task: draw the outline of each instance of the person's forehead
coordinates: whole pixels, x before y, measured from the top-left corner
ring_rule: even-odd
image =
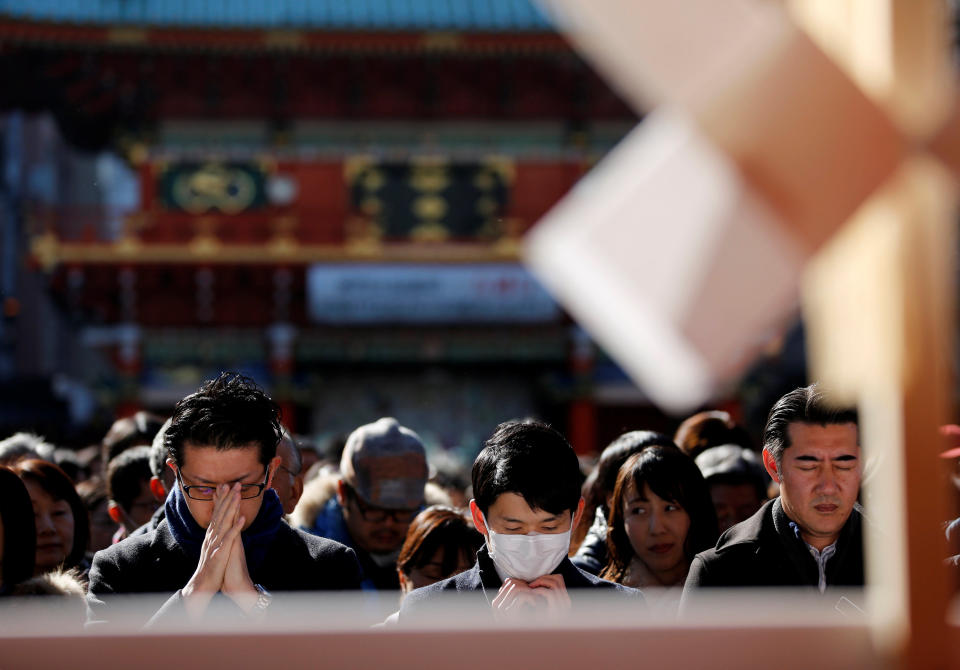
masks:
[[[33,502],[41,502],[45,504],[52,504],[61,500],[52,495],[37,481],[28,478],[24,479],[24,483],[30,497]]]
[[[533,523],[563,516],[542,509],[534,510],[521,495],[514,493],[502,493],[490,506],[490,517],[507,518]]]
[[[229,481],[243,475],[256,473],[261,470],[259,445],[253,444],[226,449],[218,449],[214,446],[187,444],[183,450],[181,470],[194,477],[207,479],[213,481]]]
[[[832,424],[825,425],[795,422],[788,425],[788,434],[790,438],[790,446],[785,450],[786,454],[796,457],[802,452],[843,452],[858,455],[860,450],[857,424],[852,423]]]

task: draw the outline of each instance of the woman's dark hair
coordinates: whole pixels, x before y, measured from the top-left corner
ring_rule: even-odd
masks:
[[[266,467],[274,457],[281,435],[279,420],[279,407],[250,379],[241,375],[226,372],[203,384],[196,392],[185,397],[176,404],[171,421],[164,434],[164,444],[170,457],[179,468],[183,466],[183,448],[188,443],[197,446],[210,446],[220,450],[243,448],[251,444],[260,445],[260,462]]]
[[[435,505],[427,508],[418,514],[411,523],[408,529],[405,540],[397,560],[397,568],[408,576],[413,569],[425,566],[441,547],[444,551],[441,570],[444,575],[451,575],[462,558],[466,558],[468,563],[473,561],[474,556],[483,542],[483,537],[464,513],[447,505]]]
[[[645,486],[662,499],[675,503],[685,510],[691,521],[684,543],[684,553],[688,564],[697,553],[715,545],[718,535],[718,522],[706,482],[693,460],[678,449],[660,446],[651,446],[630,457],[619,471],[608,516],[607,546],[609,555],[608,563],[601,576],[620,583],[625,576],[634,552],[625,528],[624,505],[627,494],[632,490],[642,494]]]
[[[648,446],[657,445],[677,448],[670,437],[664,434],[653,431],[637,430],[625,433],[616,438],[603,450],[595,467],[584,482],[582,489],[585,505],[581,523],[573,531],[571,546],[578,548],[589,531],[597,509],[601,509],[605,518],[609,512],[606,507],[608,498],[612,495],[620,467],[630,456]]]
[[[629,457],[649,446],[661,446],[669,448],[677,448],[669,436],[653,431],[638,430],[625,433],[618,437],[605,448],[601,454],[596,467],[596,477],[590,490],[585,492],[586,506],[601,507],[606,510],[606,501],[612,495],[620,469]]]
[[[493,502],[503,493],[513,493],[522,496],[531,509],[557,514],[567,511],[576,512],[581,495],[581,473],[578,459],[573,449],[562,435],[546,424],[532,419],[521,421],[511,421],[499,424],[475,460],[472,471],[473,494],[479,508],[486,515]]]
[[[71,509],[74,521],[74,534],[72,548],[64,562],[64,569],[73,568],[82,562],[89,539],[89,517],[87,509],[76,490],[72,481],[58,466],[44,460],[32,459],[17,463],[13,469],[24,482],[33,482],[40,486],[44,491],[56,500],[66,501]]]
[[[2,582],[2,592],[7,592],[15,585],[33,577],[35,560],[36,533],[32,503],[25,485],[14,471],[5,466],[0,466],[0,517],[3,527]]]

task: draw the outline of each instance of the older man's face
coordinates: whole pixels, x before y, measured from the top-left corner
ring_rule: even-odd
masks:
[[[788,427],[790,446],[784,449],[779,470],[768,452],[764,451],[764,463],[771,476],[780,483],[781,502],[786,515],[799,525],[803,539],[809,544],[820,550],[836,541],[843,526],[849,517],[858,496],[861,478],[860,450],[857,425],[853,423],[822,425],[792,422]]]

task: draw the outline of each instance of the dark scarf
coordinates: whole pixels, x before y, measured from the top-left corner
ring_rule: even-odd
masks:
[[[271,544],[282,523],[283,509],[276,492],[272,489],[265,489],[263,493],[263,502],[253,523],[241,533],[248,570],[252,575],[262,563]],[[207,530],[199,526],[190,512],[183,494],[179,486],[175,486],[165,502],[165,516],[168,527],[180,546],[190,555],[199,560],[202,544]]]

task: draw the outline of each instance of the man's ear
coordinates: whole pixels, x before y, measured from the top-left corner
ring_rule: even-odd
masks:
[[[571,532],[575,531],[579,524],[582,518],[585,505],[585,499],[581,496],[580,500],[574,513],[571,523]]]
[[[765,447],[762,451],[763,462],[766,470],[774,482],[780,483],[780,477],[775,459]]]
[[[111,500],[108,504],[108,514],[113,521],[118,524],[122,526],[122,512],[118,504]]]
[[[486,537],[488,536],[488,530],[485,525],[482,513],[474,499],[470,499],[469,506],[474,525],[479,532]]]
[[[341,477],[337,482],[337,487],[336,494],[338,502],[342,508],[346,508],[346,492],[345,483]]]
[[[149,485],[151,492],[158,501],[162,503],[165,501],[167,494],[165,487],[161,479],[152,475]]]
[[[281,456],[276,456],[267,464],[268,474],[266,488],[270,488],[272,484],[272,481],[278,468],[282,461]]]

